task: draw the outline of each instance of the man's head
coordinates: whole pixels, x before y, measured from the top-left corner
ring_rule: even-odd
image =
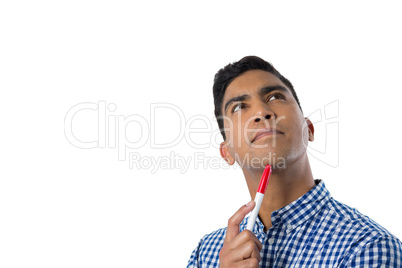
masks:
[[[301,111],[302,111],[297,95],[290,81],[279,73],[270,63],[256,56],[247,56],[236,62],[227,65],[218,71],[215,75],[213,88],[213,92],[215,109],[215,115],[217,119],[218,125],[222,135],[223,139],[226,140],[226,136],[224,130],[224,125],[222,115],[222,108],[224,95],[226,91],[228,85],[237,77],[246,72],[250,70],[263,70],[272,73],[288,87],[294,98],[298,104]]]
[[[281,157],[285,160],[293,160],[305,153],[307,140],[313,140],[313,127],[310,121],[303,117],[303,113],[297,96],[290,81],[284,77],[269,63],[255,56],[248,56],[219,70],[215,76],[213,90],[215,109],[215,113],[224,141],[221,145],[221,155],[229,164],[233,164],[235,159],[244,162],[238,164],[250,166],[250,160],[266,158],[270,154],[275,154],[274,157]],[[260,135],[264,130],[266,135]],[[264,161],[264,165],[270,161]]]

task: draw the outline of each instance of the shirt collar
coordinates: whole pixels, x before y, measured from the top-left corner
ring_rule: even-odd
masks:
[[[271,213],[271,221],[273,228],[274,228],[280,224],[284,224],[289,232],[306,221],[311,218],[323,208],[329,200],[330,200],[331,196],[324,183],[322,180],[315,180],[316,186],[308,192],[296,200],[284,207]],[[255,228],[257,232],[264,232],[264,225],[257,216]],[[248,217],[247,217],[244,222],[245,225],[247,225]]]

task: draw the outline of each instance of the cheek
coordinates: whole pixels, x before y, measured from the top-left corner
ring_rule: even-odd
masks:
[[[307,125],[303,122],[305,122],[305,120],[296,116],[297,117],[293,117],[293,119],[288,126],[289,126],[289,130],[288,130],[290,135],[294,141],[301,141],[305,139],[306,133],[308,139],[308,132]]]
[[[307,146],[309,139],[309,130],[308,125],[306,121],[304,121],[303,124],[302,128],[303,127],[302,133],[303,131],[303,141],[306,146]]]
[[[230,148],[239,147],[239,144],[241,144],[242,135],[243,131],[241,128],[241,124],[240,126],[237,122],[232,121],[230,124],[225,124],[225,127],[226,139],[230,147]]]
[[[294,141],[301,145],[303,145],[303,147],[306,147],[308,142],[309,136],[308,127],[306,122],[304,119],[294,123],[294,133],[293,131],[294,138],[293,136]]]
[[[231,133],[233,137],[233,140],[243,140],[244,138],[244,129],[246,128],[247,120],[245,120],[242,118],[234,118],[232,121],[232,126]]]

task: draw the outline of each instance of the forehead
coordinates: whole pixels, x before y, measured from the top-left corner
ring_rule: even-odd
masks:
[[[258,91],[262,87],[266,86],[281,85],[287,88],[276,76],[269,72],[262,70],[251,70],[242,74],[234,79],[228,86],[226,90],[225,95],[235,91],[244,91],[244,93],[252,93]]]
[[[237,77],[228,85],[224,95],[223,104],[229,99],[243,94],[248,94],[252,96],[258,93],[258,90],[264,87],[272,86],[276,85],[280,85],[286,88],[289,94],[290,92],[286,85],[285,86],[281,80],[271,73],[263,70],[251,70],[244,73]]]

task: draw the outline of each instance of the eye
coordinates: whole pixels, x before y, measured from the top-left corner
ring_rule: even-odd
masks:
[[[242,107],[243,109],[246,105],[244,103],[241,103],[234,105],[232,109],[232,113],[233,113],[241,109]]]
[[[277,99],[284,99],[284,96],[280,93],[276,93],[271,95],[267,98],[267,101],[270,101],[272,97],[275,97]]]

